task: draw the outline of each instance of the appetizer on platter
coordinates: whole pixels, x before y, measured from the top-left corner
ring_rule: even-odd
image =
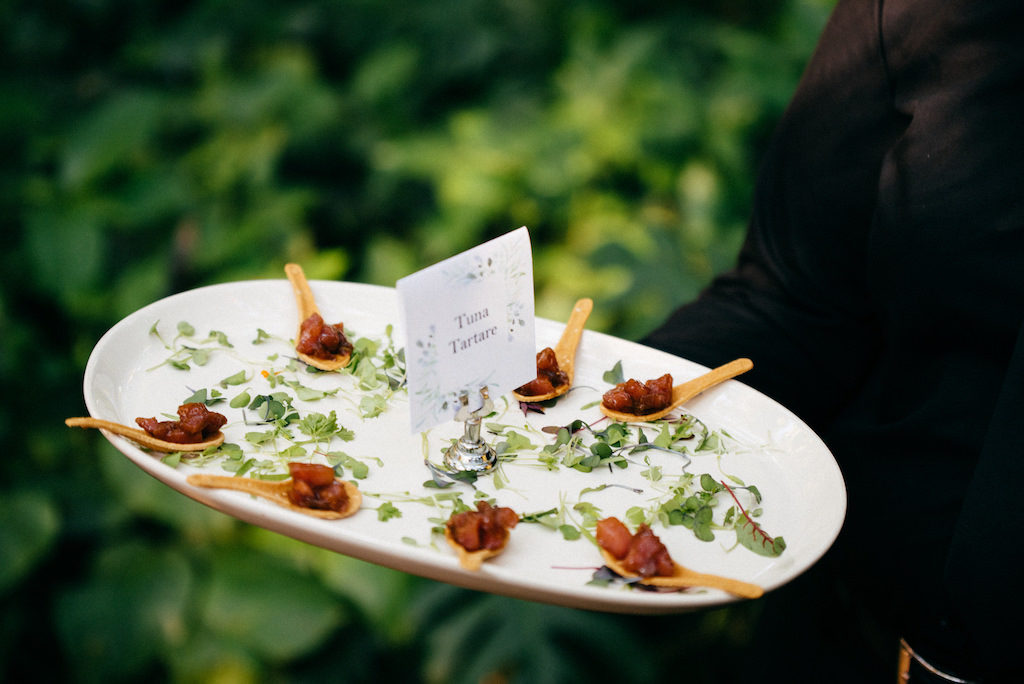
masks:
[[[199,451],[218,446],[224,442],[224,434],[219,430],[226,422],[226,417],[219,413],[209,412],[203,403],[189,403],[178,406],[179,421],[158,421],[154,418],[137,418],[136,422],[143,429],[135,428],[112,421],[90,417],[73,417],[65,420],[65,424],[70,427],[94,428],[106,430],[132,440],[143,447],[159,452]]]
[[[296,302],[300,324],[296,340],[296,349],[299,359],[311,366],[326,371],[333,371],[347,366],[350,361],[353,347],[344,334],[344,326],[341,322],[331,325],[325,324],[303,270],[298,264],[290,263],[285,266],[287,278],[291,284]]]
[[[536,354],[537,378],[517,388],[514,392],[528,397],[551,394],[557,389],[569,383],[570,379],[566,373],[560,369],[554,350],[550,347],[546,347]]]
[[[517,525],[519,518],[515,511],[507,507],[493,507],[487,502],[482,500],[477,502],[477,510],[465,511],[453,514],[446,523],[444,532],[446,540],[457,551],[460,564],[467,570],[478,570],[486,559],[497,555],[502,552],[508,543],[511,529]]]
[[[647,525],[640,524],[635,534],[629,532],[627,527],[615,517],[599,520],[596,527],[596,538],[602,555],[608,568],[623,577],[640,577],[640,583],[652,586],[681,588],[692,587],[718,588],[743,598],[757,598],[763,595],[763,588],[757,585],[725,577],[692,571],[673,561],[665,546]]]
[[[659,378],[642,383],[632,379],[618,385],[604,394],[601,406],[602,413],[613,420],[624,422],[637,422],[654,421],[664,416],[685,402],[716,385],[750,370],[753,365],[751,359],[739,358],[715,368],[697,377],[672,387],[672,375],[666,374]]]
[[[563,332],[554,348],[543,348],[537,355],[537,378],[513,390],[512,394],[519,402],[540,402],[553,399],[569,391],[573,382],[576,354],[586,322],[593,308],[593,301],[588,298],[582,298],[576,302]]]
[[[288,492],[289,501],[297,506],[313,509],[339,512],[348,509],[349,494],[344,482],[335,478],[334,470],[325,465],[291,462],[288,467],[292,478],[291,487]]]
[[[610,517],[598,521],[596,528],[596,538],[599,546],[606,557],[611,556],[610,562],[616,566],[608,565],[619,574],[626,576],[638,576],[644,578],[655,576],[669,577],[674,573],[674,563],[663,543],[646,524],[641,524],[634,535],[618,518]]]
[[[319,313],[313,313],[301,322],[296,348],[299,353],[318,359],[329,360],[339,356],[351,355],[353,346],[345,336],[343,323],[339,323],[331,325],[326,324]]]
[[[293,462],[288,464],[291,479],[280,481],[257,480],[249,478],[203,474],[192,474],[187,479],[188,483],[199,487],[232,489],[268,499],[284,507],[309,515],[326,519],[339,519],[353,515],[361,507],[362,495],[358,488],[350,482],[336,478],[332,468],[324,465]]]
[[[178,444],[193,444],[207,441],[213,438],[227,422],[227,418],[222,414],[209,411],[205,404],[197,402],[180,405],[177,410],[178,421],[159,421],[155,418],[138,417],[135,419],[138,426],[151,436],[157,439]]]
[[[671,374],[666,373],[660,377],[642,383],[635,379],[630,379],[605,392],[602,398],[602,406],[617,412],[642,415],[652,414],[668,406],[672,401],[673,379]]]

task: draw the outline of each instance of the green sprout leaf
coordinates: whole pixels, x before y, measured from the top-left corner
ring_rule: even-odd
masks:
[[[248,378],[247,372],[243,370],[221,380],[218,384],[223,388],[244,384]]]
[[[356,459],[344,452],[336,451],[330,452],[326,455],[329,464],[336,468],[348,469],[352,476],[358,479],[365,479],[369,474],[369,467],[366,463]]]
[[[244,391],[229,401],[229,406],[232,408],[242,408],[248,405],[251,400],[250,393]]]
[[[215,389],[208,391],[205,387],[196,391],[181,403],[201,403],[210,406],[225,401],[225,399],[221,393]]]
[[[603,374],[602,379],[607,383],[613,385],[619,384],[625,381],[625,378],[623,372],[621,359],[614,364],[614,366]]]
[[[390,502],[383,502],[377,509],[377,516],[379,521],[384,522],[396,518],[402,517],[402,512]]]
[[[759,555],[771,557],[781,556],[787,546],[782,536],[772,537],[768,535],[749,517],[741,517],[741,523],[736,527],[737,539],[740,544]]]

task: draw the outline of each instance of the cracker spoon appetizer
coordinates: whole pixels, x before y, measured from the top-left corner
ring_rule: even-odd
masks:
[[[298,358],[308,365],[324,371],[333,371],[346,367],[350,361],[352,347],[344,336],[342,323],[327,325],[323,320],[303,270],[298,264],[288,262],[285,266],[285,272],[292,286],[298,310],[299,322],[299,330],[296,340],[296,350]]]
[[[493,507],[484,500],[476,502],[477,509],[453,514],[445,524],[444,535],[447,542],[456,551],[460,565],[466,570],[475,571],[479,570],[485,560],[498,555],[506,548],[510,537],[510,530],[516,526],[519,520],[518,516],[512,509],[505,507]]]
[[[127,438],[146,448],[160,452],[196,452],[221,445],[226,437],[219,431],[203,441],[183,443],[164,440],[152,436],[142,429],[134,428],[111,421],[89,417],[73,417],[65,419],[65,424],[70,427],[95,428],[104,430]]]
[[[349,517],[358,511],[362,502],[362,493],[353,483],[336,478],[332,468],[312,464],[290,463],[289,468],[292,478],[288,480],[276,481],[258,480],[246,477],[224,476],[201,473],[189,475],[185,480],[190,484],[197,487],[230,489],[265,498],[285,508],[315,517],[332,520]]]
[[[623,577],[640,577],[639,583],[651,586],[674,588],[703,587],[720,589],[740,597],[754,599],[763,595],[763,588],[757,585],[721,576],[693,571],[677,563],[672,559],[664,545],[647,525],[640,525],[635,534],[629,532],[628,528],[615,517],[599,520],[595,529],[598,546],[608,568]]]
[[[582,298],[576,302],[561,336],[552,351],[556,362],[554,371],[561,373],[563,382],[556,385],[546,377],[542,359],[548,349],[543,350],[538,355],[538,378],[514,390],[512,395],[519,401],[532,403],[546,401],[565,394],[571,388],[574,375],[574,362],[577,349],[587,320],[593,308],[593,301],[589,298]],[[539,384],[543,385],[543,389],[537,390]],[[551,385],[551,389],[547,390],[547,385]]]
[[[755,584],[712,574],[696,572],[677,563],[673,562],[673,574],[669,576],[652,576],[641,578],[640,583],[651,586],[671,588],[703,587],[720,589],[729,593],[743,598],[754,599],[761,597],[764,592],[763,588]],[[638,577],[637,573],[631,571],[624,567],[621,561],[602,548],[601,552],[607,566],[616,573],[624,577]]]
[[[663,417],[685,402],[712,387],[748,371],[753,367],[752,360],[745,358],[739,358],[716,368],[696,378],[672,387],[671,399],[667,405],[655,411],[644,413],[634,413],[616,410],[605,405],[603,400],[600,409],[608,418],[621,422],[640,422],[653,421]]]

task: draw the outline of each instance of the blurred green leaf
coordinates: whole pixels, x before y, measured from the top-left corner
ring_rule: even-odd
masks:
[[[397,643],[407,639],[414,628],[405,613],[410,592],[415,588],[417,580],[408,574],[376,565],[294,540],[260,528],[248,528],[245,537],[249,544],[264,553],[276,556],[298,568],[307,568],[331,591],[341,600],[358,611],[366,622],[388,641]]]
[[[425,665],[427,682],[473,683],[495,678],[514,682],[531,683],[585,681],[595,678],[608,681],[649,681],[653,674],[652,664],[643,658],[622,658],[623,653],[638,654],[642,646],[633,635],[618,628],[615,617],[453,589],[440,589],[430,617],[430,629],[427,635],[428,653]],[[594,647],[600,644],[615,644],[614,648]]]
[[[144,158],[166,114],[166,101],[159,93],[125,89],[116,93],[87,115],[76,121],[69,133],[63,157],[60,179],[63,186],[76,190],[125,164],[129,165]]]
[[[29,491],[17,491],[0,498],[0,595],[6,592],[32,570],[51,548],[60,529],[60,521],[57,508],[49,497]]]
[[[56,617],[62,645],[73,657],[83,680],[101,682],[126,679],[143,672],[158,655],[181,644],[186,637],[187,596],[193,579],[187,563],[178,552],[134,543],[124,546],[112,546],[101,554],[85,582],[63,591],[58,598]]]
[[[234,519],[196,502],[164,484],[141,469],[104,439],[100,445],[100,467],[110,495],[114,497],[119,508],[135,516],[158,521],[191,539],[208,541],[214,538],[228,534],[236,525]]]
[[[309,576],[267,555],[244,549],[221,549],[214,555],[199,611],[203,625],[219,637],[236,643],[273,663],[295,658],[311,650],[347,619],[345,612],[333,595]]]
[[[26,217],[27,233],[25,258],[30,259],[34,283],[43,290],[60,299],[68,300],[78,290],[92,287],[100,277],[104,263],[104,239],[100,217],[91,212],[91,208],[78,206],[68,211],[59,211],[49,208],[31,213]]]

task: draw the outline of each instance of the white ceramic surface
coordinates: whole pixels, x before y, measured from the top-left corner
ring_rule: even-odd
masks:
[[[542,525],[522,523],[514,530],[507,550],[475,573],[463,570],[444,540],[430,533],[440,509],[403,499],[455,490],[471,505],[475,492],[461,483],[446,491],[422,486],[431,477],[423,462],[425,453],[437,464],[446,445],[463,431],[459,422],[421,434],[410,434],[407,400],[399,394],[380,417],[363,419],[353,407],[354,379],[349,375],[325,374],[302,379],[304,384],[321,389],[341,388],[337,395],[311,403],[295,402],[304,411],[337,412],[338,422],[354,431],[356,439],[333,447],[372,465],[368,478],[356,482],[364,493],[365,507],[353,517],[335,522],[316,519],[237,492],[196,488],[185,483],[192,466],[170,467],[124,438],[106,434],[114,446],[147,473],[193,499],[242,520],[353,557],[468,588],[577,608],[650,614],[684,612],[731,602],[736,599],[715,589],[665,594],[632,590],[621,585],[589,586],[590,574],[602,563],[596,547],[584,538],[572,542]],[[85,372],[84,393],[90,415],[131,425],[137,417],[171,412],[195,388],[210,387],[242,369],[255,373],[272,366],[268,354],[289,354],[285,340],[294,334],[296,316],[290,286],[284,279],[221,284],[181,293],[153,303],[120,321],[96,344]],[[762,557],[735,545],[735,533],[722,531],[713,542],[700,542],[684,526],[654,527],[677,562],[699,571],[732,576],[773,590],[796,577],[820,558],[835,540],[844,519],[847,493],[838,466],[821,440],[788,410],[741,382],[733,379],[690,402],[686,408],[713,429],[725,429],[737,441],[726,455],[696,454],[689,472],[735,475],[758,487],[763,496],[761,524],[768,533],[786,538],[787,550],[777,558]],[[607,386],[601,375],[621,359],[626,377],[648,379],[671,371],[677,383],[707,370],[697,364],[621,339],[586,330],[578,350],[576,388],[545,413],[524,415],[510,398],[497,398],[501,414],[484,421],[519,426],[539,446],[552,440],[540,427],[564,425],[579,417],[594,424],[602,418],[595,403]],[[611,482],[645,490],[640,495],[616,486],[582,496],[605,514],[622,517],[629,506],[646,506],[659,494],[638,465],[584,473],[564,468],[551,471],[522,459],[502,465],[503,487],[485,476],[477,482],[478,490],[521,513],[533,513],[579,500],[582,490]],[[327,322],[343,321],[349,333],[383,340],[386,325],[398,325],[396,296],[393,288],[313,280],[313,289]],[[214,353],[207,364],[183,371],[161,364],[170,352],[149,331],[155,324],[167,340],[180,320],[189,322],[201,337],[211,330],[224,332],[235,347],[228,353]],[[212,408],[228,415],[227,441],[246,446],[241,411],[222,404]],[[666,480],[681,472],[682,457],[646,451],[651,463],[662,467]],[[537,347],[553,345],[562,331],[562,323],[537,319]],[[381,522],[375,509],[385,501],[397,506],[402,516]],[[282,339],[252,345],[259,328]],[[400,328],[394,332],[398,345],[404,344]],[[229,399],[239,388],[221,389]],[[203,471],[222,473],[216,463]]]

